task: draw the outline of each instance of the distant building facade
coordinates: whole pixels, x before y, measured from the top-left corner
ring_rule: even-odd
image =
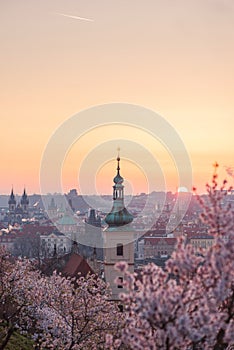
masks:
[[[4,234],[6,235],[1,235],[0,238],[0,247],[1,247],[10,252],[12,252],[14,247],[15,239],[15,235],[13,234]]]
[[[43,255],[47,257],[56,256],[60,256],[70,252],[71,250],[71,241],[67,236],[62,233],[58,231],[56,231],[49,234],[40,235],[41,246],[41,250],[42,254]]]
[[[177,242],[176,238],[166,237],[144,237],[144,257],[145,259],[150,258],[155,258],[170,257],[174,250],[175,250],[176,242]]]
[[[206,250],[210,248],[213,245],[214,241],[214,237],[209,235],[204,234],[202,235],[195,235],[190,237],[188,241],[194,248],[195,252],[198,253],[199,253],[200,249],[202,249]]]

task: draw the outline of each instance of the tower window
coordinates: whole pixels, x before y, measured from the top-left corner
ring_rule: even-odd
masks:
[[[119,304],[118,307],[120,312],[123,312],[124,310],[123,304]]]
[[[118,243],[116,248],[117,254],[117,256],[123,256],[123,244],[119,243]]]
[[[119,277],[118,279],[118,283],[117,288],[123,288],[123,277]]]

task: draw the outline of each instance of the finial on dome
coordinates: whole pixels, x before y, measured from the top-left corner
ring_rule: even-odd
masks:
[[[118,151],[117,158],[118,165],[117,166],[117,170],[119,174],[120,167],[119,165],[120,159],[120,149],[118,146],[117,151]]]
[[[113,180],[115,184],[122,184],[123,180],[123,179],[120,174],[120,157],[119,153],[120,149],[118,146],[117,151],[118,151],[117,160],[117,174]]]

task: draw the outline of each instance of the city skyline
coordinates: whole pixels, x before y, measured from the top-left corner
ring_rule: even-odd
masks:
[[[110,3],[106,0],[95,3],[84,1],[34,1],[23,0],[19,1],[1,1],[0,10],[1,28],[0,37],[2,48],[0,89],[2,98],[1,105],[1,193],[8,195],[13,184],[15,192],[20,194],[25,186],[28,193],[40,193],[39,175],[42,155],[51,136],[62,123],[73,115],[92,106],[115,102],[130,103],[148,108],[163,116],[174,128],[180,136],[191,159],[193,174],[193,183],[201,194],[205,192],[205,184],[210,180],[213,170],[212,165],[216,160],[220,165],[219,170],[220,178],[228,178],[225,167],[233,167],[233,156],[234,140],[232,134],[234,123],[233,113],[234,67],[234,5],[232,1],[205,1],[189,2],[182,0],[176,3],[169,1],[149,1],[145,3],[138,1]],[[121,126],[108,126],[101,130],[93,130],[78,140],[68,152],[62,171],[64,193],[71,188],[79,188],[77,173],[80,165],[97,144],[114,140],[113,134],[140,144],[152,153],[160,164],[167,183],[167,190],[175,192],[178,185],[176,170],[165,151],[156,140],[140,131]],[[147,192],[147,182],[142,171],[125,156],[127,150],[123,147],[121,153],[123,173],[126,183],[126,192],[140,193]],[[97,176],[97,193],[111,194],[115,164],[116,148],[121,145],[116,142],[109,163],[101,164]]]

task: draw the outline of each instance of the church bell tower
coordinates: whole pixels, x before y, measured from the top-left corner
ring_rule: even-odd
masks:
[[[105,280],[109,284],[112,291],[112,300],[119,300],[118,294],[124,291],[122,283],[123,283],[123,275],[115,269],[115,264],[120,261],[123,261],[127,262],[129,271],[133,273],[134,271],[134,231],[131,226],[131,222],[133,221],[133,217],[124,206],[124,193],[123,178],[120,174],[120,158],[118,154],[117,161],[117,173],[113,180],[114,181],[113,192],[113,205],[110,213],[107,214],[105,221],[109,226],[103,231],[104,247],[104,268]]]

